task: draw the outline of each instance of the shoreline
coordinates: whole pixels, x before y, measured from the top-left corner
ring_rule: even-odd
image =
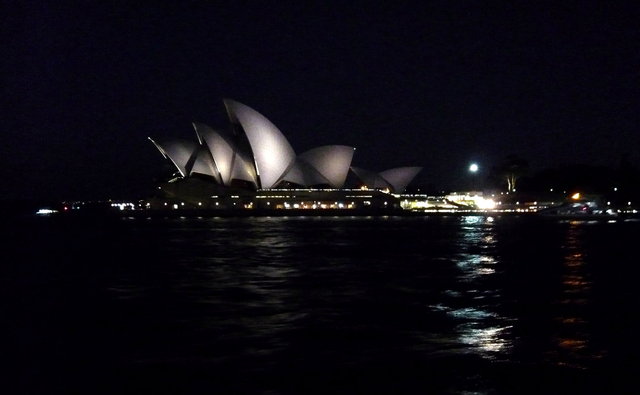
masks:
[[[242,210],[236,209],[227,210],[223,209],[169,209],[165,210],[74,210],[55,213],[43,217],[58,217],[79,218],[102,217],[142,219],[163,218],[221,218],[276,217],[364,217],[444,217],[448,216],[453,217],[473,216],[496,217],[504,216],[515,217],[519,216],[531,218],[576,220],[621,220],[633,218],[640,218],[640,214],[622,213],[615,215],[591,215],[587,214],[565,215],[549,215],[531,211],[501,211],[479,210],[449,211],[415,211],[392,209],[369,209],[365,210],[343,209],[326,209],[320,210],[298,209],[275,209],[271,210],[259,209]]]

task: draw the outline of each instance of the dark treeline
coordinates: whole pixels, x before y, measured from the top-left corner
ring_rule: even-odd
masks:
[[[530,170],[526,160],[510,156],[505,159],[504,163],[492,169],[486,180],[486,188],[504,191],[515,191],[519,194],[535,194],[539,196],[549,194],[566,194],[578,192],[585,194],[600,195],[606,199],[620,204],[624,202],[636,199],[640,194],[640,170],[626,159],[621,160],[618,166],[613,167],[585,164],[571,164],[548,168],[534,172]]]
[[[617,166],[607,166],[584,164],[570,164],[536,170],[531,169],[527,160],[514,155],[509,155],[500,163],[492,167],[484,174],[480,178],[479,182],[474,182],[470,176],[453,186],[457,190],[469,190],[478,189],[497,192],[506,192],[524,198],[528,196],[541,199],[548,198],[556,200],[560,197],[577,192],[584,194],[597,195],[615,204],[625,204],[629,201],[636,201],[640,196],[640,169],[624,158]],[[407,193],[424,193],[438,195],[453,190],[430,184],[409,186]]]

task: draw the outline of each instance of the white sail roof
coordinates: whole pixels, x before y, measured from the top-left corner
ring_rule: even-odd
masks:
[[[393,191],[399,193],[403,192],[408,184],[409,184],[422,169],[422,167],[402,167],[390,169],[377,173],[363,169],[351,167],[352,170],[361,181],[369,188],[389,188]]]
[[[265,117],[248,106],[226,98],[224,102],[233,128],[233,133],[226,133],[215,130],[201,123],[193,123],[200,145],[187,141],[175,141],[160,145],[151,140],[165,158],[169,158],[184,178],[194,173],[204,174],[212,177],[220,184],[230,186],[233,180],[247,181],[257,188],[267,189],[276,187],[282,180],[304,186],[328,185],[334,188],[342,188],[346,180],[355,148],[342,145],[328,145],[315,148],[297,156],[287,140],[280,130]],[[403,167],[391,169],[379,173],[352,167],[353,172],[369,187],[382,189],[387,188],[396,192],[402,192],[413,178],[421,171],[422,167]]]
[[[200,142],[208,148],[213,158],[217,170],[219,174],[219,178],[222,184],[226,185],[230,184],[232,171],[234,152],[235,150],[232,143],[228,137],[223,137],[221,133],[202,123],[192,123]]]
[[[304,186],[308,186],[328,184],[330,185],[330,181],[309,164],[297,158],[295,162],[286,172],[282,179],[283,180]]]
[[[368,188],[377,189],[392,188],[391,184],[377,173],[372,171],[354,167],[351,167],[351,169],[357,177],[361,180],[363,184],[367,186]]]
[[[309,164],[321,174],[333,188],[340,188],[344,185],[351,163],[355,148],[342,145],[328,145],[312,149],[300,155],[299,159]]]
[[[390,183],[392,186],[394,191],[398,193],[402,193],[408,185],[422,169],[422,167],[400,167],[387,170],[380,173],[380,176]]]
[[[231,174],[231,180],[235,179],[247,181],[257,186],[257,177],[254,165],[251,159],[247,157],[239,151],[236,151],[234,157],[233,162],[233,166]]]
[[[192,158],[193,162],[192,166],[190,170],[190,174],[196,173],[203,174],[213,177],[219,184],[221,182],[219,173],[216,167],[210,152],[206,146],[200,144],[196,149],[195,157]]]
[[[150,138],[149,138],[159,151],[174,164],[182,176],[185,177],[190,174],[190,166],[189,162],[197,146],[195,143],[188,141],[171,141],[160,145]]]
[[[224,102],[232,122],[240,125],[246,135],[252,151],[260,187],[265,189],[272,188],[284,173],[295,160],[295,152],[279,129],[265,117],[251,108],[241,103],[227,99]]]

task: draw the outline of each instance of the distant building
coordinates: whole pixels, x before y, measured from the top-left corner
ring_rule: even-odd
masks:
[[[402,193],[411,180],[421,171],[422,167],[402,167],[388,170],[378,173],[351,167],[355,148],[343,145],[327,145],[315,148],[298,155],[278,128],[265,117],[248,106],[226,98],[224,102],[230,121],[230,128],[226,130],[216,130],[200,123],[193,123],[198,141],[172,141],[160,144],[149,138],[165,158],[176,167],[177,173],[170,181],[159,187],[168,198],[175,198],[210,205],[215,202],[218,206],[251,208],[268,206],[275,208],[354,208],[372,205],[383,207],[398,204],[390,193]],[[350,169],[361,182],[358,189],[343,189]]]

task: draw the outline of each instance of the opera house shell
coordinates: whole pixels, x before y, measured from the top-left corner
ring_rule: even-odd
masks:
[[[173,164],[178,172],[178,179],[189,179],[194,177],[211,181],[218,189],[262,191],[283,188],[316,188],[343,189],[350,169],[362,183],[361,185],[373,189],[385,189],[391,192],[401,193],[422,168],[416,167],[403,167],[376,173],[351,167],[351,163],[355,148],[343,145],[326,145],[297,154],[281,131],[263,115],[248,106],[233,100],[225,99],[224,102],[230,122],[230,127],[226,130],[218,130],[201,123],[193,123],[198,141],[173,141],[160,144],[149,138],[163,156]]]
[[[421,167],[400,167],[391,169],[378,173],[354,167],[350,168],[362,182],[365,185],[373,189],[384,189],[399,193],[405,190],[407,186],[423,168]]]

